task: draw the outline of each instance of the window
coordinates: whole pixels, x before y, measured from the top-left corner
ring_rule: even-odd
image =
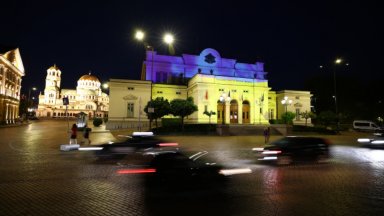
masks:
[[[231,92],[237,92],[237,90],[231,90]]]
[[[127,108],[127,117],[132,118],[134,117],[134,103],[128,103]]]
[[[248,93],[250,91],[246,90],[243,90],[244,93]]]
[[[176,92],[176,94],[181,95],[181,92]]]
[[[223,89],[219,89],[220,92],[221,90],[221,92],[225,90]]]
[[[296,96],[295,99],[300,99],[300,97],[298,96]]]
[[[157,91],[158,94],[162,94],[164,92],[160,91]]]
[[[128,87],[128,90],[134,90],[134,87]]]
[[[204,110],[206,113],[208,110],[208,105],[205,105]]]

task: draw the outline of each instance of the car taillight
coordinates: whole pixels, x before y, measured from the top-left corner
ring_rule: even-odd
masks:
[[[162,147],[173,146],[178,146],[178,143],[159,143],[158,146]]]
[[[145,169],[121,169],[116,172],[119,174],[136,174],[151,173],[155,173],[156,171],[156,169],[152,168],[149,168]]]
[[[269,155],[272,154],[279,154],[283,152],[280,150],[266,150],[261,153],[263,154]]]

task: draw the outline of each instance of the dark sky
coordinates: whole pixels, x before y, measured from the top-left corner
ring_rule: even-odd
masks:
[[[26,71],[26,75],[23,79],[23,92],[33,85],[43,90],[47,68],[56,63],[62,71],[62,87],[74,89],[80,76],[90,71],[104,81],[114,78],[139,79],[145,48],[132,38],[137,27],[147,32],[149,42],[161,54],[167,54],[166,46],[161,42],[161,35],[167,31],[175,34],[176,39],[175,46],[177,56],[183,53],[198,55],[204,48],[214,48],[225,58],[233,58],[245,63],[264,62],[270,84],[274,90],[289,89],[303,89],[304,80],[320,75],[332,77],[331,62],[337,57],[343,57],[350,65],[339,72],[349,76],[360,76],[369,79],[382,79],[383,41],[384,37],[383,28],[384,8],[379,6],[378,1],[282,1],[244,1],[240,0],[222,1],[122,1],[109,0],[99,4],[92,1],[23,1],[13,0],[1,5],[1,23],[0,44],[19,47]],[[324,65],[326,69],[320,70],[318,65]]]

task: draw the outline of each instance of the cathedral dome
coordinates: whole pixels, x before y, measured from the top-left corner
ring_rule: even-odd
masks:
[[[97,77],[90,74],[86,75],[84,75],[80,77],[79,81],[93,81],[98,82],[100,83],[99,79]]]

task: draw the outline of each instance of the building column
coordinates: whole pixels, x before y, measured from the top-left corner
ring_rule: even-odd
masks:
[[[9,105],[10,104],[6,103],[6,107],[5,112],[6,110],[5,117],[5,123],[8,124],[9,122],[8,123],[9,116],[8,118],[9,112]]]
[[[226,101],[225,104],[225,124],[230,124],[230,101]]]
[[[238,124],[243,124],[243,106],[242,102],[243,104],[242,100],[239,104],[238,102]]]
[[[13,105],[13,117],[12,120],[14,125],[16,122],[17,115],[16,117],[17,114],[16,111],[16,105]]]

